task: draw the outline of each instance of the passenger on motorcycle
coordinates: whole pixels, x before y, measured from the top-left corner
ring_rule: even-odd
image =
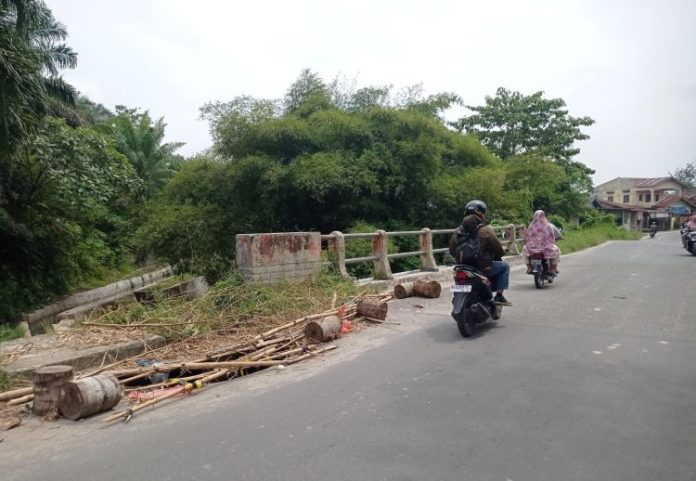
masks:
[[[537,210],[534,214],[534,218],[527,229],[526,238],[526,242],[522,252],[527,268],[527,274],[532,273],[531,255],[543,253],[544,257],[550,260],[549,271],[558,275],[558,264],[560,260],[560,250],[555,244],[556,237],[553,228],[547,219],[543,210]]]
[[[502,260],[504,250],[495,232],[486,219],[487,207],[483,201],[477,200],[472,200],[465,206],[465,215],[461,225],[458,230],[465,232],[477,232],[479,241],[478,261],[472,267],[479,269],[492,281],[491,289],[497,293],[493,300],[496,304],[508,306],[513,305],[503,296],[504,290],[508,289],[510,268],[508,264]],[[456,240],[457,234],[454,234],[452,241]]]
[[[686,228],[691,231],[696,231],[696,215],[694,215],[690,217],[686,223]]]

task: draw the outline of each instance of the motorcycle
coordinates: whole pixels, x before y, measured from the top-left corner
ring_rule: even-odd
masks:
[[[650,238],[654,238],[656,234],[656,231],[654,230],[650,230],[649,234]]]
[[[454,284],[450,290],[453,294],[453,307],[451,315],[456,322],[462,337],[471,337],[477,330],[479,325],[491,319],[496,320],[500,318],[502,313],[502,306],[493,303],[493,293],[491,289],[491,281],[483,274],[470,266],[457,264],[454,268]]]
[[[550,285],[554,280],[557,275],[549,270],[550,264],[550,259],[545,258],[543,253],[530,254],[530,262],[532,266],[532,270],[529,274],[534,277],[534,282],[536,289],[542,289],[547,281]]]
[[[693,255],[696,256],[696,231],[683,230],[682,237],[682,242],[685,249]]]

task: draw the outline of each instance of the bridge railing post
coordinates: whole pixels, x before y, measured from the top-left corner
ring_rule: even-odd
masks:
[[[330,237],[327,241],[327,248],[335,269],[341,276],[348,277],[345,259],[345,239],[343,233],[339,231],[331,231]]]
[[[508,252],[512,254],[519,255],[519,250],[516,241],[516,227],[513,223],[505,226],[504,231],[504,239],[509,242],[508,247]]]
[[[419,238],[420,250],[422,253],[420,254],[421,268],[422,271],[437,271],[437,266],[433,251],[432,233],[430,228],[424,228],[420,230]]]
[[[374,279],[392,279],[393,277],[388,256],[388,240],[387,233],[383,230],[378,230],[373,237],[372,242],[372,250],[373,256],[377,257],[377,259],[373,261],[374,265]]]

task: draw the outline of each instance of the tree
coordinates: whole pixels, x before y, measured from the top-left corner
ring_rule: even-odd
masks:
[[[304,68],[297,80],[290,86],[285,95],[284,102],[285,113],[295,113],[301,116],[306,116],[316,111],[334,106],[329,89],[325,83],[317,73],[313,72],[310,69]]]
[[[126,156],[142,181],[142,189],[138,196],[141,199],[149,196],[161,189],[174,172],[175,152],[185,144],[178,142],[163,143],[166,125],[163,118],[153,121],[147,111],[142,113],[135,109],[128,109],[122,106],[116,106],[117,115],[110,119],[108,131],[116,138],[118,150]]]
[[[551,99],[544,98],[544,92],[540,91],[528,96],[502,88],[497,89],[495,97],[486,96],[484,106],[465,106],[475,114],[463,117],[454,124],[458,129],[475,135],[494,153],[503,159],[528,152],[534,152],[548,157],[560,163],[567,162],[575,155],[579,153],[579,149],[574,146],[574,142],[590,138],[579,129],[594,123],[590,117],[571,117],[565,107],[565,101],[559,98]]]
[[[692,191],[696,191],[696,164],[689,162],[685,166],[677,168],[674,172],[669,174],[680,182],[687,186],[688,190]]]
[[[46,112],[78,120],[70,106],[74,105],[76,97],[75,89],[60,77],[60,69],[76,67],[78,55],[63,42],[67,36],[67,30],[61,23],[55,20],[49,8],[40,0],[0,0],[0,152],[9,152],[11,143],[18,145],[35,127]]]
[[[22,158],[15,163],[11,184],[0,178],[0,230],[0,319],[11,320],[26,309],[48,301],[65,292],[82,280],[123,263],[125,238],[131,222],[127,215],[130,192],[137,189],[139,182],[128,160],[116,150],[115,142],[93,129],[69,127],[63,120],[47,117],[38,128],[38,132],[16,155]]]

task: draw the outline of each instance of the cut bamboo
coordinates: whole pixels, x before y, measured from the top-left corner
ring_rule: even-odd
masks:
[[[22,388],[4,392],[5,393],[0,393],[0,402],[8,401],[13,399],[22,397],[33,393],[33,387],[28,387],[26,388]]]

